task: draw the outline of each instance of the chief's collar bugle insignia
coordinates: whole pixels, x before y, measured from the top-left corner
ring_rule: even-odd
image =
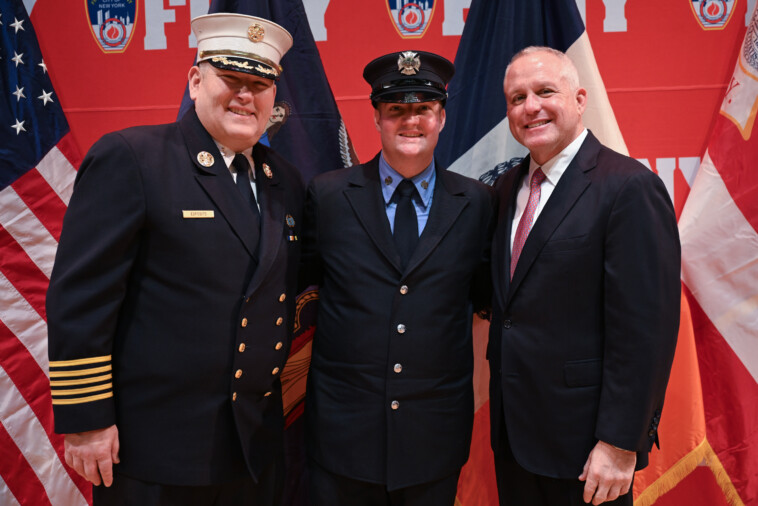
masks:
[[[263,171],[267,178],[271,179],[273,176],[272,170],[270,168],[268,164],[264,163],[263,162],[262,167]]]
[[[399,72],[404,75],[413,75],[417,74],[421,66],[421,62],[418,53],[411,51],[406,51],[399,54],[397,63]]]
[[[259,23],[255,23],[248,28],[248,38],[253,42],[260,42],[264,39],[265,31],[263,27]]]
[[[424,180],[421,183],[421,185],[424,190],[428,189],[429,184],[428,181]]]
[[[286,223],[290,228],[294,228],[295,224],[295,221],[293,217],[289,214],[287,214],[285,219]]]
[[[384,180],[384,182],[386,185],[390,185],[392,182],[393,181],[391,176],[387,176]]]
[[[197,154],[197,159],[200,164],[205,167],[211,167],[214,163],[214,158],[208,151],[202,151]]]

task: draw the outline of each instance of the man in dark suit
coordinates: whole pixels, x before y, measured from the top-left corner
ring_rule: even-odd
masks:
[[[65,434],[65,461],[94,485],[94,504],[163,505],[277,505],[282,483],[283,423],[280,373],[287,356],[292,328],[304,186],[296,169],[258,141],[272,112],[281,56],[292,46],[292,38],[283,28],[264,19],[232,14],[214,14],[193,19],[192,26],[198,40],[198,64],[189,71],[189,91],[195,107],[174,124],[137,127],[106,135],[92,147],[81,166],[65,220],[47,299],[51,385],[56,431]]]
[[[503,82],[511,132],[531,153],[521,164],[502,176],[496,185],[500,201],[492,267],[494,293],[488,353],[491,369],[490,399],[492,439],[501,505],[557,506],[587,503],[632,505],[631,485],[634,471],[647,465],[647,455],[657,438],[657,429],[676,342],[680,297],[680,250],[675,215],[664,185],[656,175],[636,161],[604,147],[581,124],[588,94],[578,83],[577,71],[566,54],[551,49],[536,47],[523,50],[512,59]]]
[[[381,138],[382,152],[368,163],[323,174],[313,179],[307,194],[304,254],[311,280],[320,286],[319,310],[306,396],[307,444],[310,466],[312,500],[316,505],[437,506],[454,504],[459,472],[468,457],[473,421],[472,308],[488,302],[488,258],[494,212],[493,190],[478,182],[445,170],[434,162],[433,151],[445,122],[445,87],[454,70],[452,63],[437,55],[416,50],[383,55],[366,66],[363,77],[371,84],[375,124]]]

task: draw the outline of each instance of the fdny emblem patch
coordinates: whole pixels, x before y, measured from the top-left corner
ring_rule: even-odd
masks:
[[[740,132],[744,140],[748,141],[751,137],[758,113],[758,16],[754,13],[748,27],[738,61],[721,106],[720,113],[733,122]]]
[[[386,0],[389,15],[398,33],[401,37],[406,39],[421,38],[424,34],[429,26],[433,15],[436,0]]]
[[[708,30],[723,30],[733,14],[735,5],[738,0],[690,0],[693,13],[703,29]]]
[[[102,51],[107,54],[114,53],[123,53],[131,40],[138,13],[138,5],[137,0],[85,0],[89,24],[92,34]]]

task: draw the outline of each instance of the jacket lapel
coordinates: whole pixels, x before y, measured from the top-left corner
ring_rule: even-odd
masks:
[[[379,154],[368,163],[356,167],[348,179],[349,187],[344,190],[344,194],[365,231],[377,248],[398,271],[402,272],[400,258],[395,246],[387,217],[378,174]]]
[[[259,254],[259,263],[248,289],[248,293],[254,292],[265,277],[276,259],[281,243],[285,218],[285,199],[284,190],[278,174],[277,167],[268,165],[268,149],[259,143],[254,146],[253,155],[256,171],[256,181],[258,200],[261,211],[261,224]],[[269,167],[270,178],[263,169],[264,163]]]
[[[600,144],[590,132],[577,154],[567,168],[533,226],[525,243],[514,273],[509,292],[508,298],[512,297],[533,263],[548,240],[574,205],[590,184],[590,181],[584,173],[595,167]]]
[[[252,214],[242,196],[235,186],[234,182],[214,141],[203,127],[192,107],[179,122],[180,128],[183,134],[190,158],[194,163],[196,171],[195,178],[218,209],[250,254],[257,259],[257,252],[258,241],[256,232],[251,225]],[[202,152],[211,153],[213,162],[208,168],[200,163],[197,155]]]
[[[509,291],[511,281],[510,276],[511,251],[510,240],[516,204],[516,200],[521,181],[524,175],[528,173],[530,159],[528,155],[521,163],[502,176],[503,181],[498,183],[503,185],[507,193],[500,196],[503,200],[499,207],[497,231],[494,236],[492,256],[493,259],[503,259],[503,262],[493,261],[493,279],[501,281],[493,283],[496,296],[501,308],[505,308],[506,296]]]
[[[406,275],[412,271],[428,257],[451,228],[462,211],[469,204],[469,198],[464,194],[464,190],[458,187],[445,169],[436,164],[436,181],[432,204],[428,220],[419,240],[417,247],[410,259],[405,273]]]

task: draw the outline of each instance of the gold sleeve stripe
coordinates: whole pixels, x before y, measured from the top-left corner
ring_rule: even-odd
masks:
[[[50,386],[55,387],[72,386],[79,385],[95,383],[113,379],[112,378],[112,374],[107,374],[105,375],[88,378],[72,380],[50,381]]]
[[[98,385],[90,387],[77,389],[51,389],[51,393],[54,398],[57,396],[65,396],[76,395],[112,389],[112,383],[108,383],[106,384]]]
[[[70,399],[53,399],[52,402],[53,405],[65,405],[80,404],[84,403],[91,402],[103,399],[113,397],[113,391],[101,394],[87,397]]]
[[[74,370],[54,371],[50,371],[50,377],[52,378],[67,377],[82,376],[99,373],[110,372],[113,366],[109,365],[101,367],[88,369]]]
[[[81,359],[62,361],[50,361],[49,363],[50,367],[64,367],[80,365],[86,365],[95,363],[106,362],[110,362],[112,358],[112,355],[93,357]]]

